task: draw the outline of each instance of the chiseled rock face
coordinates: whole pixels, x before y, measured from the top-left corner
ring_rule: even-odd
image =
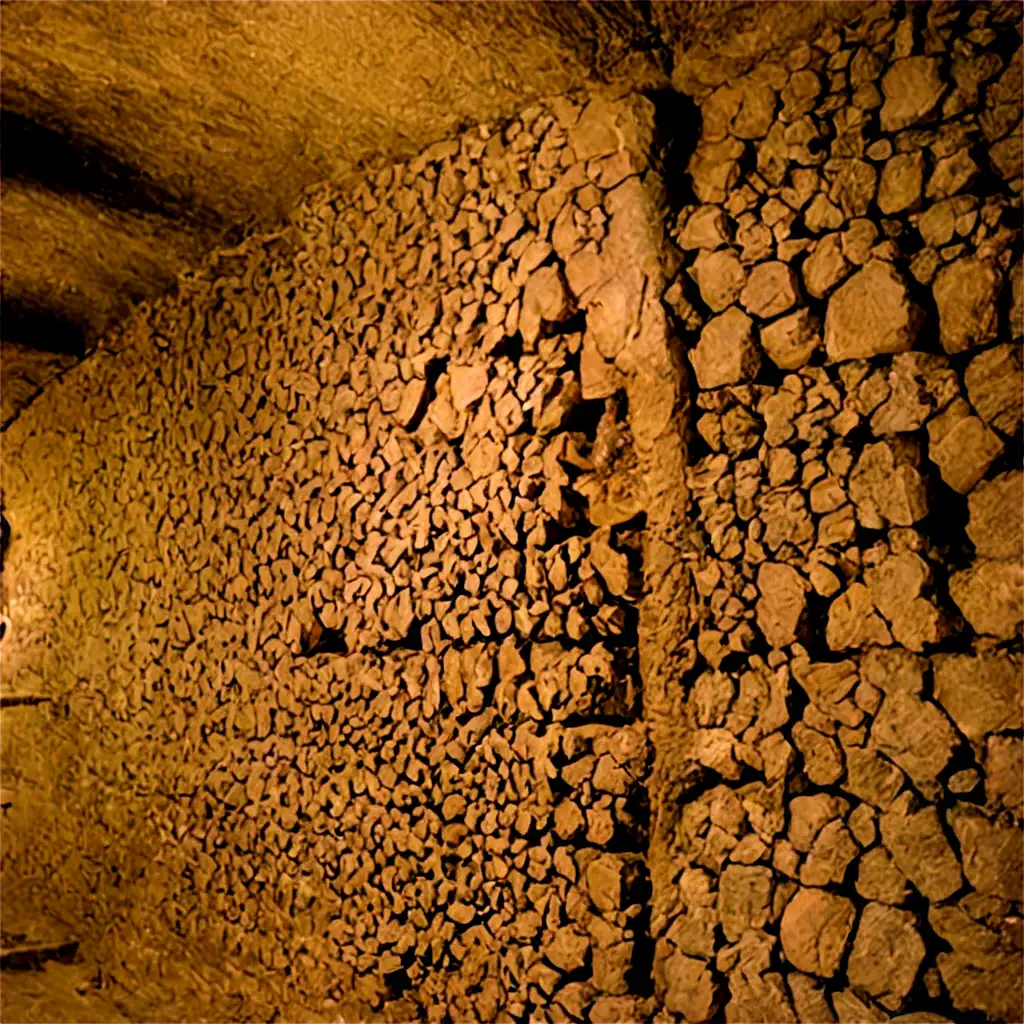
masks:
[[[920,310],[912,301],[904,281],[891,264],[878,260],[871,260],[836,291],[829,300],[825,323],[825,345],[829,360],[835,362],[907,351],[912,347],[922,318]]]

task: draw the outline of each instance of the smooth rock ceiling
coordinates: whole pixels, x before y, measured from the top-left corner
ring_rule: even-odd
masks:
[[[256,223],[270,224],[292,205],[303,188],[322,180],[338,180],[368,164],[406,157],[465,125],[513,114],[532,100],[594,80],[618,80],[641,89],[673,85],[691,91],[741,69],[768,47],[851,15],[847,4],[664,3],[655,5],[608,3],[12,3],[3,6],[3,223],[4,339],[54,351],[79,351],[113,318],[123,315],[134,300],[165,290],[182,267]],[[8,376],[29,371],[8,353]]]

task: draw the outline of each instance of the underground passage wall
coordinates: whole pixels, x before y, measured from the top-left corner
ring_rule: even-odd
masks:
[[[914,1021],[1021,1019],[1021,75],[1019,7],[887,4],[723,83],[713,67],[676,69],[693,97],[560,98],[348,184],[315,189],[280,230],[217,255],[113,334],[4,433],[4,504],[14,534],[5,565],[5,686],[52,699],[4,725],[4,769],[17,783],[4,824],[4,880],[73,921],[99,950],[106,974],[150,1016],[303,1019]]]
[[[21,416],[5,436],[5,505],[14,533],[4,574],[12,629],[4,645],[8,686],[52,699],[4,729],[5,761],[20,779],[5,827],[5,886],[49,905],[97,943],[105,973],[151,1015],[289,1016],[516,1019],[538,1010],[574,1019],[641,1017],[635,998],[650,996],[647,748],[639,667],[646,479],[657,446],[666,448],[651,479],[681,499],[682,461],[676,412],[679,367],[669,368],[655,179],[645,180],[654,124],[649,102],[562,99],[495,130],[480,128],[347,188],[316,189],[279,231],[218,255],[135,318]]]

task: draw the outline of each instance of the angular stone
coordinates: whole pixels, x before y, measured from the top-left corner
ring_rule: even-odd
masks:
[[[843,799],[823,793],[794,797],[790,802],[790,821],[788,837],[794,849],[805,854],[810,851],[817,836],[828,823],[841,819],[848,809],[848,802]]]
[[[778,261],[769,261],[756,265],[749,275],[740,296],[740,302],[748,312],[762,319],[771,319],[788,310],[797,302],[798,297],[796,276],[786,264]]]
[[[976,655],[937,655],[933,660],[935,698],[941,703],[961,731],[973,742],[982,743],[988,734],[1007,731],[1018,731],[1024,728],[1024,693],[1021,686],[1021,658],[1009,652]]]
[[[1024,577],[1020,563],[978,559],[971,568],[953,574],[949,582],[950,595],[966,619],[977,633],[996,637],[1001,640],[1012,640],[1020,634],[1024,611],[1022,596]]]
[[[874,166],[866,161],[857,159],[842,159],[832,162],[839,165],[839,169],[833,180],[830,192],[830,199],[839,206],[846,218],[865,217],[875,197],[877,180],[877,172]]]
[[[971,415],[969,406],[963,399],[957,398],[940,414],[932,419],[928,425],[929,445],[929,457],[939,468],[943,480],[952,488],[960,493],[966,494],[973,488],[1004,449],[1004,445],[997,435],[987,427],[981,418]]]
[[[935,411],[948,405],[959,393],[959,382],[955,371],[949,367],[946,358],[920,352],[909,352],[895,355],[886,381],[890,394],[875,411],[871,419],[872,432],[879,436],[907,433],[918,430]]]
[[[885,622],[875,607],[868,588],[860,583],[854,583],[831,602],[826,630],[826,641],[831,650],[838,651],[880,644],[884,646],[892,644],[893,638]]]
[[[773,887],[773,876],[770,868],[728,865],[720,876],[717,908],[720,921],[726,939],[731,942],[737,941],[745,930],[763,928],[771,916],[771,899]]]
[[[935,111],[946,89],[940,73],[941,62],[937,57],[913,56],[894,62],[882,79],[881,85],[885,100],[880,113],[881,127],[884,132],[895,132],[924,120]]]
[[[995,339],[998,331],[998,301],[1001,288],[1001,275],[991,263],[975,257],[964,257],[940,269],[933,281],[933,294],[939,313],[940,341],[945,351],[952,354],[985,344]]]
[[[734,305],[706,324],[697,345],[689,354],[699,385],[703,390],[751,381],[756,377],[761,365],[761,351],[754,339],[752,320],[741,310]]]
[[[807,583],[795,569],[788,565],[772,562],[765,562],[758,568],[757,585],[761,595],[756,607],[758,625],[771,647],[780,648],[794,642],[806,607]]]
[[[912,347],[922,319],[921,311],[912,301],[903,279],[891,264],[878,260],[871,260],[836,291],[829,301],[825,324],[825,345],[829,360],[835,362],[906,351]]]
[[[679,234],[678,243],[683,250],[706,249],[713,250],[728,244],[728,220],[724,211],[720,206],[708,204],[698,207],[690,214]]]
[[[825,710],[831,710],[852,691],[858,682],[856,662],[850,661],[813,663],[804,659],[795,659],[791,665],[794,676],[816,706]]]
[[[844,749],[847,773],[841,787],[854,796],[884,811],[893,803],[903,786],[904,774],[879,752],[872,744],[864,747],[849,746]]]
[[[835,741],[798,721],[793,727],[793,735],[794,741],[803,758],[803,769],[808,778],[816,785],[831,785],[843,776],[844,765],[840,750]]]
[[[931,574],[928,564],[914,552],[906,551],[885,558],[880,564],[865,570],[865,579],[875,605],[888,622],[896,642],[913,651],[921,651],[928,645],[936,643],[944,636],[941,613],[934,604],[920,595],[923,587],[931,582]]]
[[[1017,737],[991,736],[986,741],[984,762],[985,776],[985,789],[988,805],[998,810],[1007,809],[1019,820],[1024,812],[1024,741]]]
[[[925,487],[918,469],[920,454],[916,444],[908,439],[898,438],[866,445],[850,476],[849,493],[856,506],[861,523],[869,529],[881,529],[887,525],[910,526],[924,517],[928,511]]]
[[[930,805],[914,812],[911,794],[905,792],[879,820],[882,841],[897,866],[921,894],[931,901],[945,900],[962,887],[963,879],[958,861],[943,832],[936,807]]]
[[[843,821],[835,820],[825,825],[816,837],[800,873],[800,882],[805,885],[814,886],[824,886],[832,884],[840,884],[844,878],[848,867],[861,851]]]
[[[762,326],[760,334],[762,347],[775,364],[783,369],[794,370],[805,366],[814,354],[822,346],[821,321],[807,309],[802,309]]]
[[[856,887],[859,894],[865,899],[895,906],[901,905],[909,894],[907,879],[895,864],[887,851],[883,847],[877,846],[863,853],[858,865]]]
[[[396,413],[396,419],[403,428],[409,428],[422,412],[425,407],[425,400],[428,390],[426,381],[422,379],[414,379],[407,384],[403,390],[399,407]]]
[[[967,149],[963,149],[938,161],[928,182],[925,195],[931,199],[940,199],[950,197],[972,185],[980,170]]]
[[[489,372],[487,365],[473,365],[469,366],[455,366],[450,369],[449,374],[452,399],[452,403],[457,410],[467,409],[483,396],[487,388]]]
[[[876,903],[870,903],[861,915],[848,966],[848,978],[852,985],[867,992],[889,1010],[899,1010],[913,985],[926,951],[924,943],[915,926],[915,915]]]
[[[922,658],[901,649],[880,650],[875,649],[868,652],[862,659],[860,665],[862,675],[865,680],[885,693],[902,692],[918,695],[922,694],[924,687],[924,675],[928,663]]]
[[[603,911],[615,911],[621,909],[624,894],[625,872],[625,862],[623,858],[612,854],[602,854],[592,861],[586,872],[586,882],[588,894],[596,907]]]
[[[1020,425],[1022,414],[1022,385],[1021,350],[1020,345],[997,345],[975,356],[965,371],[964,378],[971,404],[979,415],[992,427],[1006,435],[1014,435]]]
[[[712,252],[700,252],[694,264],[694,275],[703,300],[714,312],[721,312],[734,303],[739,297],[746,280],[746,272],[736,251],[732,249],[719,249]]]
[[[790,901],[783,912],[780,929],[780,936],[786,960],[796,968],[806,973],[828,978],[834,976],[839,966],[856,914],[854,906],[849,900],[823,890],[801,888]]]
[[[666,945],[665,955],[656,955],[654,968],[656,988],[663,993],[663,1003],[668,1012],[682,1015],[686,1021],[703,1022],[710,1020],[719,1004],[722,993],[706,960],[684,955]]]
[[[1022,857],[1024,834],[1018,826],[993,824],[974,809],[959,805],[947,812],[947,817],[959,841],[963,863],[963,869],[968,881],[978,893],[1020,903],[1024,897],[1024,886],[1022,882]]]
[[[584,965],[587,953],[590,949],[591,944],[588,937],[570,926],[558,929],[546,945],[544,951],[545,956],[560,970],[566,973],[570,973],[580,968]]]
[[[940,795],[937,777],[951,760],[958,741],[955,731],[941,711],[932,703],[908,693],[896,691],[886,695],[872,725],[871,736],[878,749],[902,769],[925,795],[934,798]]]
[[[747,78],[738,83],[741,96],[739,107],[732,119],[731,132],[737,139],[754,140],[763,138],[771,127],[776,106],[776,94],[769,84]]]
[[[798,972],[790,972],[786,978],[792,997],[798,1020],[803,1024],[835,1024],[835,1017],[825,995],[825,989],[818,980]]]
[[[897,154],[887,161],[882,171],[877,200],[879,208],[884,214],[890,215],[907,210],[913,210],[919,204],[921,196],[925,163],[923,154],[920,150],[914,152]]]
[[[812,297],[821,298],[828,294],[837,284],[848,276],[852,268],[842,252],[841,237],[838,233],[823,236],[815,246],[813,251],[803,264],[802,271],[805,288]]]

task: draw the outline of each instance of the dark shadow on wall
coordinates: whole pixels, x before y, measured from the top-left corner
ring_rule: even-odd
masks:
[[[81,359],[86,353],[88,326],[60,310],[54,310],[20,298],[4,296],[0,302],[0,338],[6,342],[25,345],[43,351],[71,355]]]
[[[5,180],[32,184],[58,194],[83,195],[102,205],[124,212],[165,216],[207,225],[220,225],[220,219],[213,210],[204,207],[192,196],[174,194],[140,170],[123,161],[92,140],[58,127],[41,124],[11,109],[1,109],[0,114],[0,149],[3,155],[3,176]]]

